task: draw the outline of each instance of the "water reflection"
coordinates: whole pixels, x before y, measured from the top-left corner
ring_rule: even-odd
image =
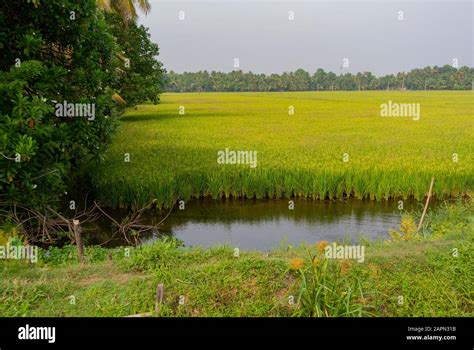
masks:
[[[245,250],[269,250],[280,245],[283,240],[288,244],[297,245],[302,242],[311,243],[321,240],[332,241],[345,238],[354,242],[360,235],[373,240],[378,237],[387,238],[389,229],[398,227],[402,213],[397,207],[397,201],[376,202],[355,200],[345,202],[294,200],[294,210],[289,210],[287,200],[250,201],[237,200],[225,202],[207,199],[188,202],[184,210],[174,209],[159,230],[161,235],[170,235],[182,240],[186,246],[199,246],[206,247],[222,244],[227,244]],[[150,212],[145,217],[147,224],[155,224],[161,221],[167,212]],[[104,234],[88,236],[88,244],[96,244],[105,240]],[[404,210],[412,210],[417,204],[410,202],[404,202]],[[149,234],[144,240],[160,239],[155,235]],[[119,239],[110,243],[110,245],[124,245]],[[115,212],[114,216],[119,217],[125,213]],[[102,227],[100,232],[107,232],[107,227]]]

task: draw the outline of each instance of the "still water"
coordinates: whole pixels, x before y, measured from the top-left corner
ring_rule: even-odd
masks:
[[[184,211],[175,207],[159,229],[159,234],[149,234],[142,237],[143,242],[158,239],[164,235],[173,236],[183,241],[185,246],[198,246],[207,247],[224,244],[244,250],[254,250],[267,251],[282,244],[295,246],[303,242],[311,244],[321,240],[333,241],[344,238],[354,242],[361,236],[371,239],[388,238],[389,228],[398,229],[403,211],[399,210],[397,201],[386,201],[382,202],[351,200],[345,202],[298,200],[294,200],[294,209],[290,211],[288,200],[249,200],[245,201],[239,200],[222,202],[218,200],[202,199],[186,203]],[[107,232],[111,232],[111,228],[101,223],[100,236],[96,233],[87,235],[87,244],[99,244],[107,239]],[[145,224],[156,224],[162,220],[168,211],[150,211],[143,217]],[[404,210],[411,210],[421,205],[411,202],[404,202]],[[110,246],[125,245],[120,239],[116,239],[107,244]],[[115,212],[114,217],[122,217],[125,213]]]

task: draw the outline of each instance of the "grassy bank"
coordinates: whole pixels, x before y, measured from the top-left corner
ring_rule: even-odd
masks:
[[[0,261],[0,316],[123,316],[154,311],[157,284],[164,284],[164,298],[157,315],[164,316],[474,316],[474,297],[472,285],[474,278],[474,213],[472,205],[449,205],[428,214],[426,228],[422,235],[412,234],[408,215],[397,235],[392,232],[393,239],[385,241],[360,241],[365,248],[365,261],[326,259],[322,252],[325,242],[296,248],[284,246],[269,253],[239,251],[238,257],[232,247],[218,247],[207,249],[181,247],[178,241],[164,240],[137,248],[123,248],[109,249],[91,246],[85,250],[88,260],[84,266],[78,265],[75,247],[54,248],[47,251],[41,250],[39,262],[35,264],[19,261]]]
[[[207,196],[288,197],[293,195],[311,198],[340,197],[345,193],[360,198],[413,197],[420,199],[426,194],[432,175],[436,178],[434,192],[436,196],[454,195],[472,190],[474,167],[472,136],[474,132],[472,92],[304,92],[282,93],[199,93],[165,94],[160,105],[142,105],[126,114],[122,119],[122,126],[102,167],[93,170],[94,183],[100,199],[112,206],[134,204],[138,206],[156,198],[160,204],[169,205],[178,198],[186,200],[194,196]],[[380,117],[381,105],[390,101],[394,103],[414,103],[420,105],[420,119],[416,121],[409,117]],[[217,153],[226,149],[237,151],[257,151],[257,165],[254,169],[248,165],[217,164]],[[289,107],[294,106],[294,115],[289,115]],[[179,114],[180,106],[184,107],[184,115]],[[130,161],[125,162],[127,153]]]

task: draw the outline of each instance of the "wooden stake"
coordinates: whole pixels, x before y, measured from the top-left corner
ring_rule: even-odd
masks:
[[[83,264],[85,260],[84,255],[84,249],[81,235],[82,231],[79,220],[73,220],[73,230],[77,248],[78,253],[81,264]]]
[[[164,285],[162,284],[158,284],[157,289],[156,299],[155,316],[159,313],[162,302],[163,304],[164,290]],[[145,313],[130,315],[124,317],[134,317],[132,318],[141,317],[152,317],[153,313],[151,312],[147,312],[149,313]]]
[[[157,289],[157,296],[155,312],[158,313],[159,313],[162,302],[163,304],[164,290],[164,285],[162,284],[158,284]]]
[[[417,233],[419,232],[422,226],[423,221],[429,204],[430,198],[432,194],[432,190],[434,183],[435,178],[433,176],[431,180],[431,181],[427,198],[423,212],[417,229]]]

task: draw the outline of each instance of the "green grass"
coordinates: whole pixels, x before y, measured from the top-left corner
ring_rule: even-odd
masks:
[[[87,263],[83,266],[78,264],[74,246],[50,250],[48,255],[41,251],[40,262],[34,265],[19,261],[0,261],[0,316],[124,316],[155,311],[156,285],[164,283],[164,298],[158,316],[410,316],[474,316],[474,291],[471,284],[474,279],[474,213],[472,205],[448,205],[430,214],[430,224],[426,229],[426,237],[408,241],[365,241],[365,259],[363,263],[354,262],[342,269],[340,261],[322,259],[316,268],[309,257],[321,255],[316,245],[293,248],[285,246],[268,253],[241,251],[238,258],[231,247],[215,247],[210,249],[184,248],[175,240],[163,240],[137,248],[131,248],[129,257],[124,248],[109,249],[94,247],[86,248]],[[296,271],[291,269],[291,262],[299,258],[303,265]],[[75,296],[75,304],[71,304],[71,296]],[[184,296],[184,304],[178,303]],[[293,296],[294,304],[288,303]]]
[[[103,201],[112,206],[141,205],[155,198],[167,207],[175,200],[201,196],[281,197],[300,196],[311,198],[340,197],[347,193],[359,198],[414,197],[419,200],[426,194],[432,175],[437,179],[433,190],[438,197],[460,194],[472,191],[474,167],[474,108],[472,92],[391,92],[305,92],[283,93],[204,93],[164,94],[160,105],[143,105],[129,111],[121,118],[122,126],[109,152],[107,161],[98,169],[93,169],[93,181],[98,194]],[[406,117],[380,117],[380,105],[389,101],[400,103],[420,103],[421,117],[418,122]],[[217,152],[225,149],[257,152],[258,165],[254,170],[247,165],[221,165],[217,163]],[[295,115],[288,115],[289,105],[295,106]],[[178,115],[179,106],[185,106],[185,115]],[[124,153],[130,153],[131,162],[124,162]],[[343,153],[349,154],[349,162],[343,162]],[[453,162],[453,153],[458,154],[458,162]]]

